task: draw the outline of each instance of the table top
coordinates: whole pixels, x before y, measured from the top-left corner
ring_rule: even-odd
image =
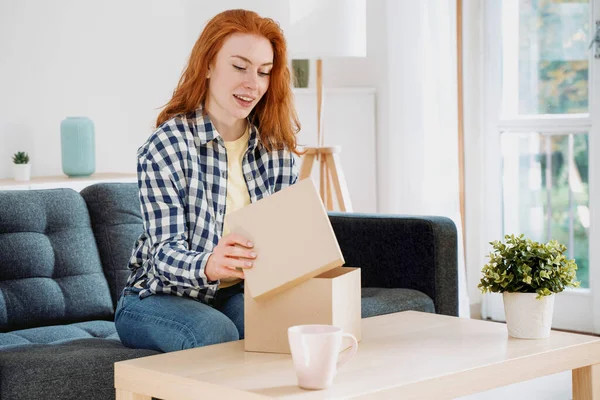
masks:
[[[309,391],[298,388],[291,355],[244,352],[243,341],[239,341],[124,361],[115,363],[115,388],[162,398],[192,399],[203,393],[206,397],[263,399],[270,398],[301,399],[336,398],[379,398],[383,396],[406,399],[447,398],[462,396],[525,380],[600,363],[600,337],[553,331],[548,339],[528,340],[509,338],[505,324],[493,322],[409,311],[362,319],[362,340],[357,354],[338,371],[331,388],[321,391]]]

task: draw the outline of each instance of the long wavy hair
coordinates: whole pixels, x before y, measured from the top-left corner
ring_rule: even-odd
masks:
[[[297,154],[302,154],[296,149],[297,143],[296,136],[300,129],[300,123],[293,102],[290,71],[288,67],[286,41],[279,25],[273,19],[260,17],[256,12],[238,9],[225,11],[212,18],[207,24],[193,47],[188,63],[170,100],[159,114],[156,122],[157,127],[177,114],[188,114],[204,104],[208,94],[208,85],[207,72],[226,39],[234,33],[250,34],[265,37],[272,44],[274,56],[273,65],[271,70],[269,87],[250,115],[251,122],[259,128],[260,140],[269,151],[277,149],[287,149]]]

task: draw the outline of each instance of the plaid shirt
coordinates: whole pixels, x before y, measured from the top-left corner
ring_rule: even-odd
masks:
[[[220,281],[210,281],[204,272],[208,258],[222,235],[226,203],[227,179],[227,155],[223,140],[207,116],[201,115],[203,110],[199,109],[189,115],[176,117],[162,124],[139,150],[137,167],[139,191],[144,230],[135,244],[129,263],[131,273],[126,286],[140,285],[143,289],[140,293],[141,298],[158,293],[164,293],[190,297],[211,304]],[[283,150],[270,152],[260,143],[256,126],[251,126],[248,147],[242,162],[242,168],[252,203],[296,182],[297,178],[297,165],[291,151]]]

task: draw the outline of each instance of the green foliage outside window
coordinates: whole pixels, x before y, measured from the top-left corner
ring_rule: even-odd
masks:
[[[588,84],[590,28],[589,18],[590,10],[589,0],[520,0],[520,32],[519,40],[520,96],[519,109],[522,114],[560,114],[588,112]]]
[[[589,112],[589,65],[591,33],[590,20],[591,7],[589,0],[519,0],[519,113],[524,114],[568,114]],[[589,142],[587,134],[576,134],[574,138],[573,155],[575,176],[581,182],[580,191],[574,191],[569,185],[569,168],[568,135],[544,139],[539,149],[542,187],[539,201],[547,210],[550,206],[552,211],[550,222],[550,235],[549,240],[555,239],[562,243],[570,243],[570,217],[573,216],[573,241],[571,251],[580,268],[579,275],[583,287],[589,287],[589,229],[585,225],[590,221],[582,221],[576,207],[582,206],[589,210],[589,167]],[[551,182],[547,182],[546,172],[547,166],[545,140],[551,140]],[[548,226],[544,226],[544,232],[548,232]]]

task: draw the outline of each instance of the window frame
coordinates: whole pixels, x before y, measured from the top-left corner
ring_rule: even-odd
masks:
[[[483,67],[481,92],[483,103],[483,108],[481,136],[483,153],[482,180],[477,186],[481,191],[481,209],[478,229],[481,233],[476,252],[484,262],[490,250],[489,242],[502,237],[503,233],[502,173],[500,145],[500,138],[503,132],[538,132],[546,134],[564,134],[589,133],[589,207],[592,214],[589,233],[590,253],[590,289],[567,290],[559,295],[555,306],[554,327],[585,332],[600,333],[600,267],[594,267],[600,260],[600,249],[594,251],[592,243],[600,242],[600,192],[597,187],[598,177],[595,172],[599,166],[597,161],[600,157],[600,140],[597,140],[600,123],[600,113],[594,114],[594,105],[600,102],[600,86],[595,94],[593,88],[597,86],[595,79],[600,70],[600,60],[594,58],[590,51],[590,64],[588,100],[589,113],[575,114],[545,114],[522,116],[510,116],[502,115],[503,90],[502,85],[502,67],[505,62],[502,58],[502,18],[497,17],[503,13],[502,1],[490,0],[483,2],[482,11],[483,16],[482,27],[483,34],[482,63]],[[483,319],[504,320],[504,315],[501,294],[487,294],[483,296],[481,315]],[[600,0],[590,0],[590,26],[594,26],[593,21],[600,19]]]

